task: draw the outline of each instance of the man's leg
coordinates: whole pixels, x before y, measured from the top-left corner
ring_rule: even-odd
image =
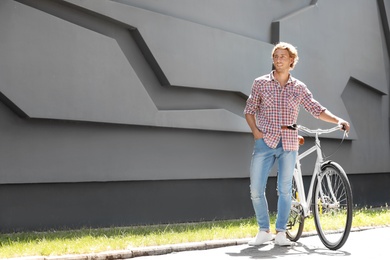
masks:
[[[260,231],[270,231],[270,225],[267,200],[265,193],[266,186],[269,173],[275,161],[274,150],[268,147],[265,143],[263,139],[258,139],[255,143],[250,170],[250,186],[251,198],[259,228]]]
[[[276,223],[276,231],[285,232],[291,206],[292,197],[291,193],[292,189],[292,180],[296,161],[297,151],[283,151],[278,158],[278,182],[277,186],[278,190],[278,203],[277,207],[278,213]]]

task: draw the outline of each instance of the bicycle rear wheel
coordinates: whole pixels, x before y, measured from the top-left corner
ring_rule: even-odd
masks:
[[[314,209],[313,213],[316,227],[319,236],[323,244],[328,248],[332,250],[336,250],[342,247],[348,238],[352,224],[352,210],[353,205],[351,188],[347,176],[342,168],[337,163],[332,162],[323,165],[321,172],[316,179],[314,192],[313,196],[314,200]]]
[[[298,192],[296,183],[295,178],[293,178],[292,187],[292,204],[290,213],[287,225],[286,235],[289,240],[296,242],[301,236],[303,231],[304,225],[304,221],[305,219],[303,215],[303,210],[301,205],[299,202]]]

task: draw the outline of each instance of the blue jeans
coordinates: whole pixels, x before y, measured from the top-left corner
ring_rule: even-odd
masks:
[[[277,159],[278,161],[278,172],[277,181],[278,199],[277,210],[276,231],[286,231],[286,227],[291,206],[291,195],[293,174],[296,161],[297,151],[284,151],[281,140],[275,149],[269,148],[262,138],[255,141],[250,170],[250,186],[251,198],[259,227],[260,231],[270,231],[270,223],[268,209],[268,205],[265,192],[267,181],[272,167]]]

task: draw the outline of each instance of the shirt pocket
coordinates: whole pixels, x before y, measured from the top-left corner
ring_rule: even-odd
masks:
[[[299,93],[294,92],[289,94],[287,103],[289,108],[292,110],[297,110],[301,102],[301,97]]]
[[[262,106],[267,107],[265,108],[269,108],[274,106],[274,93],[270,91],[264,91],[261,96],[261,100]]]

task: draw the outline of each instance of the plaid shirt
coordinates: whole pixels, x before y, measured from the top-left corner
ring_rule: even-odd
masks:
[[[281,87],[278,81],[273,77],[273,70],[271,73],[255,79],[252,88],[251,93],[246,103],[244,114],[251,114],[255,115],[257,128],[263,133],[265,143],[271,148],[276,148],[281,138],[282,140],[283,149],[287,151],[294,151],[298,150],[298,130],[282,130],[280,126],[293,124],[297,122],[300,104],[317,119],[326,108],[314,99],[312,94],[308,89],[304,83],[290,76],[288,81],[285,87]]]

